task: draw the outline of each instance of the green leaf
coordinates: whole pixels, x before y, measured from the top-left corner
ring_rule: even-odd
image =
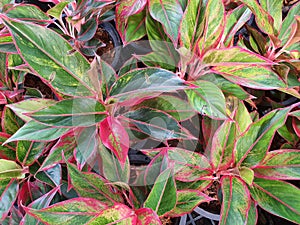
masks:
[[[40,157],[43,152],[46,145],[45,143],[34,142],[26,141],[18,141],[16,150],[17,156],[18,161],[24,166],[28,166],[32,164]]]
[[[1,221],[6,217],[9,212],[10,209],[14,203],[17,197],[19,187],[18,183],[16,179],[0,179],[0,221]]]
[[[172,210],[175,207],[176,203],[176,190],[174,178],[171,169],[167,169],[161,173],[157,178],[145,202],[144,203],[144,207],[150,208],[154,210],[159,216],[161,216]]]
[[[232,45],[233,43],[233,39],[236,32],[249,20],[251,15],[251,11],[244,5],[242,5],[237,7],[231,11],[227,13],[225,23],[226,21],[222,39],[226,47],[227,46],[228,47]]]
[[[94,37],[98,27],[98,25],[97,21],[93,18],[92,18],[82,23],[80,29],[80,33],[79,31],[77,35],[77,39],[78,41],[82,41],[84,42],[89,40],[93,38]]]
[[[167,214],[170,216],[172,215],[177,217],[191,212],[193,209],[199,205],[204,202],[208,202],[212,200],[214,200],[200,191],[196,190],[183,190],[181,191],[177,191],[177,202],[175,208],[169,213]]]
[[[127,206],[122,204],[115,204],[114,206],[104,210],[97,215],[97,217],[88,223],[89,225],[112,224],[116,223],[120,225],[125,225],[136,224],[136,217],[134,211]]]
[[[133,99],[138,97],[141,98],[150,94],[152,95],[156,93],[171,92],[181,89],[185,88],[184,81],[175,74],[166,70],[157,68],[146,68],[144,69],[139,69],[133,70],[120,77],[113,86],[110,95],[119,100],[119,101],[123,101],[130,98]]]
[[[225,12],[224,4],[223,4],[222,0],[208,0],[206,7],[205,16],[205,22],[206,24],[203,33],[202,37],[198,43],[198,47],[201,53],[206,51],[207,50],[217,46],[218,43],[224,30]]]
[[[200,113],[208,116],[215,119],[227,119],[226,111],[225,98],[222,92],[217,86],[210,82],[206,81],[198,81],[197,83],[196,81],[197,88],[193,89],[185,90],[186,93],[188,97],[189,101],[193,108],[199,112]]]
[[[175,0],[151,0],[153,1],[149,1],[149,7],[150,15],[156,20],[160,22],[163,26],[165,31],[168,36],[172,41],[176,47],[178,40],[178,34],[181,18],[182,20],[183,12],[181,6],[179,2]]]
[[[238,65],[234,66],[217,66],[212,69],[212,71],[220,74],[224,77],[230,81],[239,85],[245,86],[250,88],[267,90],[271,89],[275,89],[279,88],[286,87],[286,85],[278,75],[270,69],[263,66],[258,65],[254,66],[242,65]]]
[[[201,33],[202,34],[205,22],[204,17],[204,7],[202,7],[202,1],[196,0],[190,0],[184,13],[180,26],[180,39],[181,45],[185,47],[187,49],[193,50],[195,45],[200,37]]]
[[[221,180],[221,185],[223,197],[221,209],[220,225],[229,224],[227,225],[236,224],[244,224],[246,223],[250,207],[251,201],[250,195],[249,191],[247,187],[239,178],[233,177],[224,176]]]
[[[122,182],[127,183],[129,182],[130,174],[130,169],[129,158],[127,157],[124,165],[121,164],[121,163],[114,154],[110,151],[106,149],[102,143],[100,143],[99,146],[99,153],[101,158],[101,162],[100,169],[101,173],[99,173],[108,180],[112,182]]]
[[[14,54],[18,53],[16,48],[13,42],[13,40],[11,36],[9,35],[2,35],[0,38],[0,52],[3,53],[16,53]]]
[[[58,138],[68,131],[68,129],[66,128],[57,128],[51,127],[38,123],[34,121],[29,121],[23,126],[13,135],[7,140],[6,140],[4,144],[5,144],[9,142],[20,140],[43,141],[49,141],[54,140]]]
[[[211,73],[203,75],[199,79],[201,80],[205,80],[215,84],[219,89],[221,89],[225,96],[226,95],[231,95],[236,97],[242,100],[249,99],[251,96],[244,90],[240,86],[236,84],[231,82],[220,75],[218,74]]]
[[[65,224],[65,225],[84,224],[88,223],[92,219],[96,216],[102,211],[108,207],[105,204],[95,199],[87,198],[75,198],[70,200],[60,202],[43,209],[38,210],[31,208],[25,208],[25,211],[36,218],[40,221],[50,225]]]
[[[267,12],[268,12],[273,19],[274,23],[273,22],[274,28],[274,30],[278,33],[280,30],[282,22],[282,13],[277,13],[282,11],[283,3],[283,1],[281,0],[261,0],[260,3],[262,8]]]
[[[275,35],[274,27],[273,26],[273,22],[274,22],[272,18],[269,14],[269,13],[264,10],[259,4],[257,1],[249,0],[240,0],[249,7],[255,16],[256,22],[259,28],[264,32],[271,35]]]
[[[202,179],[203,177],[207,177],[211,175],[212,175],[212,168],[207,158],[203,155],[199,153],[183,149],[177,148],[168,148],[168,153],[169,159],[173,164],[174,162],[174,172],[176,180],[178,180],[186,182],[191,182]]]
[[[195,113],[193,109],[189,106],[188,102],[184,99],[180,98],[180,96],[166,95],[161,95],[158,97],[143,101],[142,103],[136,106],[136,108],[145,107],[156,110],[160,110],[168,114],[174,118],[178,121],[183,121],[188,119],[195,115]]]
[[[92,96],[93,90],[86,73],[90,66],[87,60],[78,52],[70,53],[74,50],[65,39],[55,32],[50,29],[31,23],[16,22],[2,17],[3,23],[8,27],[23,58],[34,71],[44,79],[50,82],[55,89],[63,94],[75,96]]]
[[[270,146],[270,144],[277,129],[281,127],[285,123],[288,113],[292,108],[285,108],[280,110],[274,110],[266,115],[256,122],[250,125],[248,129],[237,139],[236,144],[234,149],[235,153],[235,161],[237,164],[241,164],[245,166],[250,167],[255,165],[259,163],[265,156]]]
[[[48,207],[50,203],[53,199],[59,189],[57,188],[53,188],[52,190],[47,193],[43,195],[39,198],[30,203],[29,207],[33,208],[34,209],[40,209]],[[25,214],[24,218],[22,219],[22,223],[25,225],[30,225],[32,224],[41,225],[36,218],[33,217],[28,214]]]
[[[145,11],[141,11],[141,12],[135,15],[130,16],[128,19],[127,23],[127,27],[125,35],[125,43],[129,43],[140,39],[146,35],[146,31],[145,24],[146,16]]]
[[[14,178],[18,178],[20,179],[25,177],[25,170],[22,168],[14,161],[4,159],[0,159],[0,179]]]
[[[28,5],[17,5],[16,6],[11,8],[5,13],[8,17],[16,19],[19,19],[23,21],[27,21],[32,22],[32,21],[37,22],[42,22],[49,21],[50,19],[44,12],[37,7],[33,5]]]
[[[291,180],[300,179],[300,150],[286,149],[284,150],[277,150],[269,152],[267,154],[263,161],[258,165],[254,168],[255,174],[255,176],[260,177],[262,177],[268,179],[274,179]]]
[[[52,167],[59,163],[63,163],[66,159],[68,161],[72,156],[73,158],[74,150],[78,143],[75,135],[73,131],[65,134],[61,136],[54,146],[51,149],[40,168],[40,170],[44,170]],[[64,158],[63,160],[62,156],[63,154]]]
[[[300,2],[299,2],[293,6],[289,11],[287,15],[282,23],[280,32],[278,36],[278,37],[282,42],[281,44],[282,46],[287,43],[288,40],[292,31],[292,28],[293,24],[296,24],[295,15],[300,15]]]
[[[56,101],[51,99],[46,99],[41,98],[37,99],[29,99],[18,102],[17,103],[9,104],[6,106],[9,108],[19,117],[23,120],[27,122],[31,120],[26,114],[30,112],[36,111],[42,108],[49,107],[47,106],[53,105],[57,102]]]
[[[256,205],[257,204],[252,201],[251,204],[248,214],[247,223],[247,225],[256,225],[257,223],[258,217],[258,213]]]
[[[61,2],[60,2],[53,7],[48,10],[47,13],[49,15],[55,18],[56,19],[60,20],[62,15],[62,13],[64,9],[69,3],[70,2],[66,0]]]
[[[0,132],[0,157],[5,159],[14,160],[16,159],[16,144],[14,143],[10,143],[4,144],[10,136],[6,133]]]
[[[217,172],[220,168],[225,167],[231,164],[233,159],[232,160],[233,143],[234,139],[231,134],[232,125],[232,121],[228,120],[226,120],[218,129],[214,134],[212,138],[212,143],[210,149],[207,150],[210,151],[210,160],[212,164],[216,169]]]
[[[243,167],[239,168],[240,177],[249,185],[253,185],[252,184],[254,177],[254,171],[251,169],[247,167]]]
[[[21,120],[14,114],[12,110],[6,107],[5,107],[2,113],[2,119],[1,124],[4,131],[8,134],[13,134],[24,124],[22,120]]]
[[[45,124],[49,126],[62,127],[68,127],[89,126],[93,125],[103,120],[106,117],[105,106],[95,99],[87,98],[75,98],[73,99],[69,99],[60,101],[53,105],[47,107],[35,112],[28,114],[30,117],[39,122]]]
[[[178,122],[174,118],[163,112],[158,110],[148,108],[144,107],[146,108],[141,108],[134,111],[127,112],[124,119],[136,126],[141,132],[150,136],[153,138],[161,141],[170,139],[179,138],[193,138],[186,130],[182,128]]]
[[[264,57],[247,50],[240,47],[231,47],[229,48],[213,49],[206,52],[204,56],[203,57],[203,62],[211,66],[230,66],[247,64],[249,67],[249,64],[256,64],[254,65],[261,64],[269,65],[273,64],[273,62]]]
[[[258,204],[261,207],[265,210],[273,214],[284,218],[298,224],[300,223],[300,190],[296,187],[291,184],[285,182],[273,180],[268,180],[256,178],[254,182],[252,187],[250,187],[251,196]]]
[[[69,163],[67,163],[68,173],[70,177],[70,181],[73,187],[78,194],[82,197],[84,197],[96,199],[108,205],[113,205],[113,203],[118,202],[122,203],[122,199],[121,196],[113,191],[113,187],[106,181],[100,176],[95,173],[86,172],[82,172],[78,170],[75,166]]]

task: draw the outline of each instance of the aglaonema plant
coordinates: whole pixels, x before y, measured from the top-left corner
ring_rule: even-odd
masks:
[[[292,85],[272,68],[278,61],[251,48],[247,49],[242,45],[233,47],[235,33],[250,19],[251,9],[260,25],[269,21],[267,16],[257,13],[274,12],[262,8],[253,1],[244,1],[236,8],[226,12],[224,1],[164,1],[121,1],[116,4],[116,26],[125,45],[146,36],[153,51],[147,55],[135,56],[117,71],[96,55],[91,63],[80,53],[82,44],[90,41],[98,24],[95,20],[112,1],[79,1],[69,2],[52,1],[57,5],[46,13],[31,5],[4,5],[1,11],[0,51],[6,63],[1,70],[1,81],[7,80],[8,72],[14,74],[15,84],[6,83],[12,90],[26,73],[34,74],[50,87],[56,99],[37,98],[25,99],[21,96],[6,104],[1,134],[0,197],[5,200],[0,212],[2,223],[29,224],[41,222],[47,224],[161,224],[163,218],[180,216],[190,212],[200,203],[217,200],[203,193],[217,180],[221,188],[221,224],[255,224],[257,220],[257,205],[274,214],[299,224],[299,189],[284,180],[299,180],[299,149],[289,149],[269,150],[276,132],[288,140],[292,140],[285,130],[287,118],[291,121],[295,134],[299,134],[298,105],[276,109],[260,118],[254,113],[249,114],[243,100],[253,105],[250,95],[242,87],[261,90],[287,90]],[[149,156],[150,164],[135,168],[130,162],[128,154],[130,147],[138,147]],[[57,26],[71,38],[66,39],[50,25],[56,19]],[[276,38],[271,24],[267,25],[271,45]],[[68,16],[66,24],[61,18],[64,11]],[[145,64],[140,69],[137,59]],[[294,59],[287,60],[295,65]],[[146,147],[150,143],[151,151]],[[289,190],[285,194],[282,189]]]

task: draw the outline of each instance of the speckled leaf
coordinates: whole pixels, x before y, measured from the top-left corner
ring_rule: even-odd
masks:
[[[243,181],[249,185],[253,185],[252,184],[254,177],[254,171],[251,169],[247,167],[243,167],[239,168],[239,170],[240,176]]]
[[[300,223],[300,189],[286,182],[273,180],[269,180],[257,178],[254,180],[253,187],[250,187],[251,196],[258,204],[261,207],[265,210],[273,214],[284,218],[298,224]]]
[[[214,200],[202,192],[197,190],[183,190],[181,191],[177,191],[177,202],[175,207],[169,214],[168,212],[168,216],[176,216],[176,217],[189,213],[196,207],[202,203],[204,202],[208,202],[212,200]]]
[[[178,34],[181,18],[182,20],[183,12],[180,3],[176,0],[152,0],[150,1],[149,2],[149,7],[150,15],[156,20],[160,22],[163,26],[165,31],[168,36],[176,47],[178,40]]]
[[[13,41],[13,40],[10,34],[4,35],[6,34],[2,34],[0,37],[0,52],[3,53],[14,53],[14,54],[18,53]]]
[[[8,27],[14,39],[14,41],[24,59],[33,70],[44,79],[50,82],[53,87],[58,91],[67,95],[80,96],[92,96],[93,90],[89,80],[85,75],[90,66],[87,60],[78,52],[70,53],[73,49],[69,43],[57,33],[48,28],[30,23],[17,22],[2,16],[3,23]]]
[[[187,49],[193,50],[193,48],[202,34],[205,22],[204,17],[203,9],[201,0],[189,0],[180,25],[180,41],[181,45],[185,47]]]
[[[44,143],[35,142],[25,141],[18,141],[16,150],[17,156],[18,161],[24,166],[28,166],[32,164],[39,158],[43,151],[46,146],[46,144]]]
[[[250,195],[249,191],[247,187],[239,178],[230,176],[224,176],[221,180],[221,185],[223,197],[221,209],[220,225],[229,224],[227,225],[236,224],[244,224],[246,223],[250,207],[251,201]]]
[[[268,179],[296,180],[300,180],[300,151],[295,149],[286,149],[284,150],[277,150],[269,152],[267,154],[263,161],[258,165],[254,168],[255,174],[256,177],[260,177]]]
[[[169,168],[162,172],[157,178],[145,202],[144,203],[144,207],[153,209],[159,216],[161,216],[172,210],[175,207],[176,203],[176,190],[175,183],[172,171],[173,170]]]
[[[186,182],[191,182],[202,179],[204,177],[206,177],[212,175],[212,168],[207,158],[203,155],[199,153],[190,151],[184,149],[176,148],[168,148],[168,152],[169,160],[174,163],[174,171],[176,180],[178,180]]]
[[[93,198],[98,200],[108,205],[111,205],[116,202],[122,202],[122,200],[121,196],[113,191],[113,187],[111,187],[109,183],[106,181],[100,176],[95,173],[86,172],[82,172],[77,169],[73,164],[67,163],[68,173],[70,177],[70,182],[72,186],[78,194],[82,197]]]
[[[12,110],[6,107],[5,107],[3,111],[2,110],[2,115],[1,122],[2,130],[6,132],[8,134],[12,135],[25,123],[17,117],[13,112]]]
[[[257,1],[249,0],[241,0],[241,2],[245,3],[251,10],[255,16],[256,22],[259,28],[263,31],[268,34],[275,35],[275,33],[273,25],[274,22],[272,17],[270,16],[268,12],[267,12],[261,7]]]
[[[210,82],[206,81],[200,81],[194,84],[198,85],[197,86],[197,88],[186,90],[185,91],[188,97],[190,103],[195,110],[204,115],[206,115],[212,118],[217,119],[227,119],[225,102],[225,98],[222,92],[217,86]]]
[[[8,9],[5,13],[8,17],[22,20],[23,21],[28,21],[41,22],[50,21],[50,19],[41,9],[36,6],[27,4],[28,5],[17,5]]]
[[[240,164],[250,167],[258,164],[264,157],[270,146],[271,141],[277,129],[281,127],[285,123],[288,113],[292,108],[285,108],[280,110],[274,110],[266,115],[256,122],[250,125],[244,134],[237,139],[236,144],[234,148],[235,154],[235,163]]]
[[[56,103],[56,101],[51,99],[42,99],[44,98],[37,99],[33,98],[35,99],[29,99],[18,102],[17,103],[9,104],[6,106],[9,108],[19,117],[25,121],[27,122],[32,119],[29,118],[31,117],[26,116],[26,113],[32,112],[40,109],[45,108]]]
[[[230,164],[231,164],[233,159],[232,158],[233,141],[234,139],[231,134],[232,122],[233,121],[227,120],[218,128],[218,129],[214,134],[212,138],[212,142],[211,147],[208,151],[210,151],[210,160],[213,165],[216,169],[216,171],[221,168],[225,167]],[[227,148],[230,144],[231,148]]]
[[[23,126],[13,135],[4,143],[20,140],[43,141],[49,141],[54,140],[58,138],[68,131],[68,129],[66,128],[57,128],[51,127],[38,123],[34,121],[29,121]]]
[[[6,217],[9,212],[10,209],[14,203],[17,197],[18,192],[19,188],[19,184],[18,184],[17,180],[13,179],[0,179],[0,221],[1,221]]]
[[[25,174],[26,170],[25,170],[18,164],[15,161],[3,159],[0,159],[0,179],[16,178],[20,178],[20,179],[25,177]]]
[[[244,5],[241,5],[230,11],[226,14],[226,21],[223,35],[222,39],[226,47],[228,47],[232,45],[234,40],[234,36],[237,31],[249,20],[251,15],[251,11]]]
[[[115,155],[118,159],[122,165],[126,162],[127,157],[129,148],[129,137],[127,132],[118,119],[109,116],[100,123],[100,137],[103,144],[105,146],[111,150]]]
[[[85,224],[87,223],[96,216],[102,211],[108,207],[105,204],[95,199],[87,198],[74,198],[74,199],[63,201],[55,204],[43,209],[37,210],[32,208],[26,207],[25,211],[36,218],[40,221],[50,225],[65,224],[63,225]]]
[[[281,88],[286,87],[286,85],[278,75],[270,69],[259,65],[250,67],[247,65],[238,65],[234,66],[216,66],[211,70],[220,74],[227,79],[232,82],[243,86],[256,89],[260,89],[267,90]]]
[[[74,150],[77,145],[77,141],[76,137],[72,131],[65,134],[61,136],[54,146],[51,149],[40,168],[40,170],[45,170],[54,166],[59,163],[61,163],[65,161],[70,159],[73,155]],[[62,157],[64,156],[65,160]]]
[[[136,214],[138,218],[137,225],[162,225],[162,224],[157,214],[152,209],[148,208],[141,208],[137,210],[136,209],[135,214]]]
[[[292,25],[296,23],[295,16],[296,15],[300,16],[300,2],[299,2],[296,4],[289,10],[287,15],[282,23],[280,32],[278,36],[278,37],[282,42],[281,44],[282,46],[287,43],[288,40],[292,31]]]
[[[47,14],[55,18],[56,19],[60,19],[62,15],[63,11],[66,6],[67,5],[69,4],[69,0],[66,0],[58,3],[47,11]]]
[[[130,174],[130,168],[129,159],[130,158],[126,157],[126,161],[124,165],[121,165],[121,163],[111,151],[105,148],[105,147],[101,142],[99,145],[99,152],[101,159],[100,167],[101,175],[111,182],[122,182],[127,183],[129,182]]]
[[[252,200],[251,205],[248,213],[247,224],[248,225],[255,225],[257,224],[258,216],[258,212],[257,208],[256,203],[255,204]]]
[[[28,205],[28,207],[35,209],[40,209],[48,207],[51,202],[58,191],[59,189],[58,187],[53,189],[47,193],[43,195],[39,198],[35,200]],[[20,225],[33,225],[31,224],[39,225],[43,225],[37,221],[39,220],[28,214],[25,214]]]
[[[166,113],[159,110],[152,109],[144,107],[134,111],[130,111],[124,114],[126,120],[131,123],[135,125],[141,132],[150,136],[158,140],[162,140],[178,138],[192,138],[194,137],[187,132],[175,119]]]
[[[113,224],[117,224],[122,225],[128,225],[137,224],[137,217],[132,209],[131,210],[128,206],[121,204],[115,204],[114,206],[106,209],[97,215],[97,217],[92,220],[87,224],[92,225],[109,224]]]
[[[180,96],[166,95],[161,95],[158,97],[143,101],[143,102],[135,107],[139,108],[137,107],[143,107],[143,106],[148,108],[160,110],[164,112],[165,112],[173,117],[178,121],[182,121],[187,119],[190,118],[195,115],[195,113],[193,109],[188,103],[185,99],[180,98]]]
[[[247,64],[249,67],[249,64],[256,64],[254,65],[261,64],[269,64],[269,65],[273,64],[273,62],[262,56],[245,49],[236,46],[236,47],[213,49],[206,52],[202,59],[204,63],[205,63],[212,66],[230,66]]]
[[[274,30],[278,33],[281,27],[282,21],[282,13],[277,13],[282,11],[283,3],[283,1],[281,0],[260,0],[261,7],[267,12],[268,12],[273,19],[274,23],[273,22],[274,28]]]
[[[240,86],[236,84],[231,82],[220,75],[218,74],[213,73],[209,73],[202,76],[199,79],[208,81],[214,83],[218,88],[222,90],[222,92],[226,95],[231,95],[236,97],[242,100],[249,99],[251,96]]]
[[[87,98],[74,98],[60,101],[55,104],[42,109],[36,112],[26,114],[35,120],[41,123],[45,124],[49,126],[62,127],[68,127],[89,126],[93,125],[103,120],[106,117],[105,106],[95,99]]]
[[[0,158],[12,160],[15,160],[16,158],[16,144],[14,143],[10,143],[4,144],[10,136],[6,133],[2,132],[0,132]]]
[[[169,71],[163,69],[155,68],[146,68],[144,69],[139,69],[133,70],[120,77],[115,83],[112,88],[110,95],[116,98],[120,101],[123,101],[129,98],[132,99],[137,98],[141,98],[146,95],[165,92],[172,92],[181,89],[185,88],[184,80],[180,79],[177,75]]]
[[[213,48],[217,46],[220,40],[224,30],[225,20],[225,9],[222,0],[208,0],[205,13],[205,18],[206,22],[203,34],[198,44],[199,51],[202,53],[209,49]]]
[[[148,1],[144,0],[128,0],[126,1],[122,1],[117,5],[116,10],[116,27],[121,37],[124,44],[126,44],[132,41],[140,39],[140,38],[146,34],[145,23],[145,11],[143,11]]]

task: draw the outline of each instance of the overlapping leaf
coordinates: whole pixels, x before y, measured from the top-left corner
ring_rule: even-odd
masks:
[[[93,90],[90,82],[85,75],[90,66],[87,60],[78,52],[70,53],[73,49],[69,43],[63,38],[61,36],[50,29],[30,23],[24,23],[11,20],[3,16],[1,18],[6,26],[10,29],[11,34],[13,35],[14,41],[24,59],[32,69],[38,73],[42,78],[50,82],[53,87],[60,92],[68,95],[79,96],[92,96]]]
[[[221,180],[222,192],[223,196],[222,203],[220,223],[222,225],[229,224],[227,225],[234,224],[245,224],[247,220],[251,202],[250,194],[248,189],[246,185],[238,178],[230,176],[231,177],[224,176]]]
[[[90,126],[95,124],[103,120],[106,117],[105,106],[98,101],[94,99],[88,98],[75,98],[73,99],[69,99],[57,102],[56,104],[47,107],[35,112],[28,114],[30,117],[39,122],[45,124],[49,126],[62,127]]]
[[[95,173],[86,172],[82,172],[78,170],[75,166],[69,163],[68,164],[68,172],[71,179],[71,183],[73,187],[81,197],[93,198],[98,200],[109,205],[111,205],[116,202],[122,202],[122,200],[121,196],[113,191],[112,187],[109,186],[108,182],[107,182],[101,177]]]
[[[258,204],[261,207],[265,210],[275,215],[282,217],[291,221],[295,223],[300,223],[300,190],[296,187],[291,184],[282,181],[268,180],[257,178],[254,181],[253,185],[250,189],[251,195]]]
[[[176,190],[174,178],[172,173],[172,169],[168,168],[159,175],[156,180],[154,185],[153,186],[149,195],[144,203],[144,207],[153,209],[157,214],[157,215],[161,216],[170,211],[175,207],[176,203]]]
[[[168,36],[172,41],[175,46],[177,46],[179,29],[181,18],[182,20],[183,12],[181,6],[178,1],[174,0],[151,0],[153,1],[149,1],[149,9],[151,16],[151,17],[160,22],[163,26],[165,31]]]
[[[279,110],[275,110],[263,117],[258,121],[251,124],[244,134],[239,137],[237,141],[234,149],[235,153],[235,163],[242,164],[246,166],[253,166],[259,163],[264,158],[277,129],[281,127],[285,122],[287,115],[291,108],[286,108]]]
[[[17,180],[13,179],[0,179],[0,220],[2,220],[6,217],[9,212],[10,209],[16,200],[19,187]]]
[[[49,207],[37,210],[32,208],[25,208],[25,211],[39,220],[50,225],[64,224],[66,225],[81,224],[85,224],[98,215],[102,211],[108,207],[105,204],[95,199],[87,198],[76,198],[69,200],[60,202],[53,205]]]
[[[257,177],[261,177],[269,179],[281,179],[286,180],[291,179],[295,180],[296,179],[300,179],[300,151],[298,150],[287,149],[283,150],[280,150],[272,151],[268,153],[267,154],[263,161],[256,166],[254,170],[256,174]]]
[[[39,157],[43,152],[46,145],[45,144],[45,143],[34,142],[26,141],[19,141],[17,144],[17,150],[16,148],[17,157],[18,161],[24,166],[28,166],[34,163]]]

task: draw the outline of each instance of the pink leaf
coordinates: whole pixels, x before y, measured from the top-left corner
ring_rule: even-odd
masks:
[[[100,123],[100,137],[102,141],[103,144],[113,152],[123,165],[125,163],[129,148],[129,137],[125,129],[122,125],[117,119],[110,116],[109,116]]]
[[[160,225],[162,224],[156,212],[149,208],[141,208],[135,211],[135,212],[138,217],[137,225]]]

